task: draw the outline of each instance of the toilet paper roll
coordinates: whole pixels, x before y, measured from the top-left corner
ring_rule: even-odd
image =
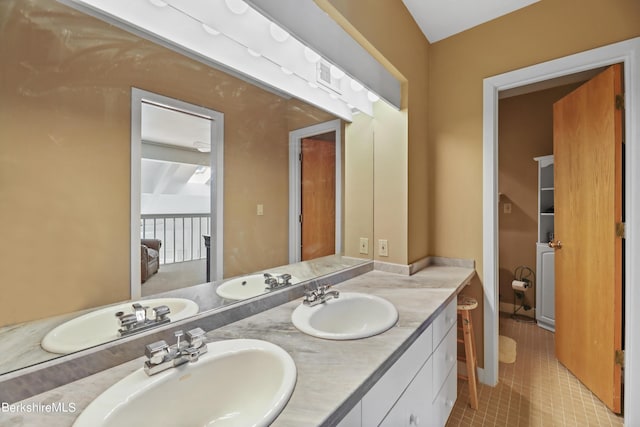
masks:
[[[512,283],[512,287],[514,290],[521,291],[525,291],[528,289],[529,285],[529,283],[527,282],[515,280],[513,280]]]

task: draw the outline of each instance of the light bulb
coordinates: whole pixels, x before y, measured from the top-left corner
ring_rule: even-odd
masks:
[[[230,11],[234,13],[234,14],[241,15],[245,13],[248,9],[249,7],[247,3],[242,0],[225,0],[226,5]]]
[[[350,83],[351,89],[358,93],[360,91],[365,87],[357,81],[353,79],[352,79]]]
[[[340,79],[345,76],[345,72],[343,71],[339,68],[334,65],[331,65],[330,69],[330,73],[332,77],[336,79]]]
[[[271,35],[274,39],[275,40],[279,42],[283,42],[285,41],[289,38],[290,34],[286,31],[274,23],[270,23],[270,33]]]
[[[380,99],[379,96],[371,91],[368,91],[368,92],[367,96],[370,102],[376,102]]]
[[[149,0],[151,4],[157,7],[158,7],[162,8],[167,6],[167,3],[161,0]]]
[[[211,35],[216,36],[220,34],[220,31],[217,30],[213,28],[208,25],[203,23],[202,26],[205,32],[206,32]]]
[[[320,55],[308,47],[304,47],[304,55],[308,62],[313,63],[317,63],[320,59]]]

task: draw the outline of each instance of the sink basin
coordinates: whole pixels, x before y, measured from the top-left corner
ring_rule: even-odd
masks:
[[[132,304],[135,302],[128,302],[111,306],[96,310],[70,320],[51,330],[44,338],[41,343],[42,348],[47,351],[60,354],[65,354],[77,351],[107,342],[119,338],[118,330],[120,326],[115,314],[120,311],[127,313],[133,313]],[[198,313],[199,307],[195,302],[182,298],[156,298],[138,301],[144,306],[155,307],[162,305],[168,306],[170,310],[169,318],[173,321],[180,320]]]
[[[324,303],[311,307],[302,304],[295,309],[292,315],[292,321],[295,327],[302,332],[316,337],[335,340],[346,340],[364,338],[379,334],[389,329],[397,322],[398,312],[394,305],[382,298],[372,295],[357,293],[341,292],[338,299],[329,299]]]
[[[265,341],[249,339],[235,339],[208,344],[208,351],[197,362],[185,364],[148,377],[142,368],[119,381],[99,396],[84,410],[76,421],[73,427],[144,426],[268,426],[283,409],[292,393],[296,382],[296,369],[294,361],[288,353],[278,346]]]
[[[231,279],[223,283],[217,287],[216,292],[221,298],[232,300],[242,300],[263,294],[267,292],[265,282],[264,274],[252,274],[254,275],[243,276]],[[299,279],[292,277],[290,283],[292,284],[299,283]]]

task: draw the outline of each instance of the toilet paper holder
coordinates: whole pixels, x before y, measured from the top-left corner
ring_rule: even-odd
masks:
[[[521,265],[514,270],[514,279],[512,282],[512,288],[514,292],[514,300],[513,309],[514,309],[512,317],[515,317],[520,310],[523,309],[528,312],[532,307],[525,302],[525,293],[527,289],[531,288],[535,280],[535,272],[527,266]]]

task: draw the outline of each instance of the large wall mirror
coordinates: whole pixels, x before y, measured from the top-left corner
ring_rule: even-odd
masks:
[[[251,297],[256,293],[225,294],[216,290],[231,281],[242,291],[254,286],[265,291],[265,272],[285,284],[294,284],[367,261],[373,255],[359,244],[373,237],[373,137],[371,117],[358,113],[350,124],[314,106],[193,59],[52,0],[5,0],[0,3],[0,287],[0,375],[75,351],[73,345],[46,352],[41,344],[44,336],[61,325],[90,314],[94,321],[106,306],[107,329],[117,340],[123,314],[136,314],[132,299],[153,307],[169,306],[171,316],[187,316]],[[296,145],[306,162],[299,167],[300,193],[291,194],[291,143]],[[291,231],[292,199],[309,227]],[[303,244],[302,251],[292,251],[293,232]],[[85,335],[97,335],[97,326]],[[99,344],[88,340],[83,348]],[[86,329],[86,316],[79,327]]]

